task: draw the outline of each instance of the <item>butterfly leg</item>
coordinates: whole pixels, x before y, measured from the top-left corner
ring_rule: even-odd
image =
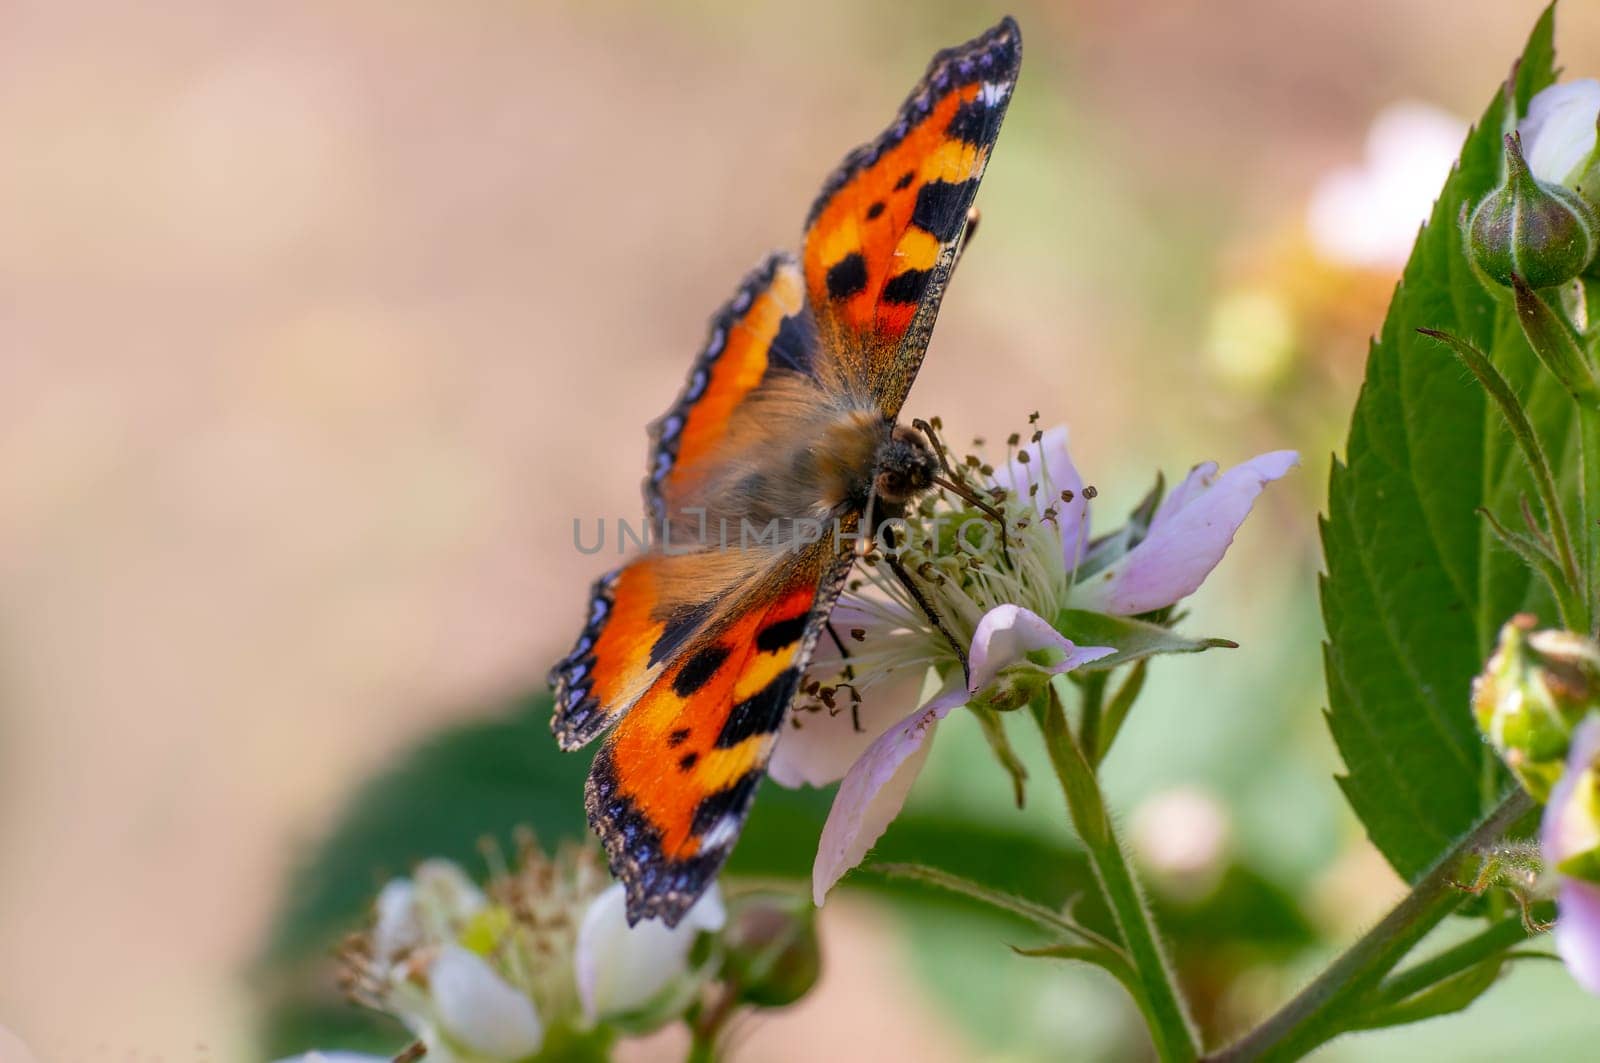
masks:
[[[858,733],[864,731],[859,718],[860,697],[853,684],[856,677],[850,661],[851,655],[830,618],[825,627],[845,663],[842,672],[847,682],[838,685],[849,689],[851,696],[851,711],[853,728]]]
[[[910,572],[906,570],[897,557],[892,554],[885,554],[885,559],[893,572],[935,628],[943,634],[952,647],[962,667],[964,680],[970,688],[971,673],[965,646],[951,633],[937,610],[918,587]]]

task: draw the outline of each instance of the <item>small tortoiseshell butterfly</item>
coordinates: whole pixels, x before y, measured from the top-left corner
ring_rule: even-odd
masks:
[[[851,152],[824,185],[808,216],[801,256],[773,253],[713,319],[708,340],[677,403],[652,427],[653,451],[643,495],[657,540],[642,555],[594,584],[587,623],[570,655],[554,668],[554,733],[562,749],[576,750],[616,723],[594,759],[586,789],[587,814],[626,890],[629,921],[656,916],[673,926],[710,884],[737,839],[805,666],[855,558],[851,535],[869,534],[935,480],[940,460],[918,432],[895,423],[924,355],[942,296],[960,250],[971,207],[1018,74],[1022,50],[1018,26],[1009,17],[965,45],[939,52],[883,135]],[[830,530],[817,538],[744,535],[799,517]]]

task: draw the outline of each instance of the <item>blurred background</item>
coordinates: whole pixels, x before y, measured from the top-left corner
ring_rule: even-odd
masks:
[[[792,245],[819,182],[849,147],[878,133],[935,49],[969,38],[1010,8],[1026,37],[1024,73],[981,195],[984,224],[952,290],[909,410],[942,416],[955,438],[1020,430],[1030,410],[1071,425],[1080,465],[1115,514],[1142,495],[1154,472],[1294,446],[1305,467],[1269,493],[1185,622],[1191,633],[1234,637],[1240,650],[1162,661],[1105,774],[1208,1028],[1237,1031],[1279,1001],[1397,896],[1398,882],[1366,843],[1331,779],[1339,765],[1323,723],[1315,518],[1373,332],[1414,233],[1465,129],[1499,84],[1542,5],[1538,0],[1161,0],[919,4],[668,2],[52,4],[9,0],[0,46],[0,1018],[45,1060],[239,1060],[374,1036],[332,997],[326,950],[386,871],[517,820],[576,832],[583,757],[556,758],[544,727],[543,675],[573,638],[598,560],[574,554],[572,518],[637,516],[647,424],[676,394],[709,315],[769,248]],[[1099,974],[1012,956],[1006,929],[936,901],[846,888],[821,916],[828,973],[803,1006],[752,1023],[743,1058],[1128,1059],[1143,1053],[1135,1015]],[[1055,795],[1037,786],[1020,814],[974,727],[953,720],[886,848],[952,866],[1009,853],[1020,887],[1062,891],[1072,848]],[[519,740],[492,809],[461,806],[409,837],[390,819],[377,850],[351,840],[350,796],[442,727]],[[1593,1006],[1554,964],[1525,964],[1465,1018],[1337,1044],[1327,1059],[1507,1059],[1517,1042],[1508,1016],[1535,1013],[1556,1051],[1594,1044]],[[745,862],[752,872],[803,872],[827,795],[768,796],[777,811]],[[1560,12],[1557,43],[1569,76],[1600,75],[1600,8],[1573,3]],[[420,776],[390,780],[417,818],[460,795]],[[633,1058],[671,1058],[675,1045],[630,1045]]]

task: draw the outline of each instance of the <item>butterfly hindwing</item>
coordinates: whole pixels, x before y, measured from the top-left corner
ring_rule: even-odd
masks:
[[[806,664],[850,561],[825,541],[811,545],[776,568],[718,624],[680,653],[607,737],[592,766],[586,790],[587,813],[607,852],[613,871],[627,886],[629,921],[656,916],[673,926],[713,879],[738,836]]]
[[[808,216],[802,262],[824,356],[840,361],[842,374],[855,380],[889,417],[897,414],[919,367],[976,193],[1015,83],[1021,60],[1020,31],[1009,17],[969,43],[939,52],[889,128],[876,140],[851,152],[825,185]]]
[[[680,554],[653,551],[600,578],[592,588],[587,622],[571,652],[551,672],[556,704],[551,726],[562,749],[571,750],[586,744],[629,709],[686,643],[715,617],[712,605],[721,593],[750,579],[755,558],[729,551],[700,551]]]

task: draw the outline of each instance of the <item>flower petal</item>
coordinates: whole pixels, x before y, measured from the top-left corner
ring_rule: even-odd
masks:
[[[974,633],[968,656],[971,674],[970,693],[977,694],[994,683],[1003,669],[1011,665],[1029,661],[1028,654],[1037,652],[1060,653],[1061,659],[1047,665],[1036,665],[1045,674],[1060,674],[1115,652],[1112,647],[1080,647],[1055,630],[1046,620],[1021,606],[1006,604],[990,610],[980,621]]]
[[[1596,147],[1596,117],[1600,114],[1600,80],[1582,79],[1550,86],[1532,97],[1527,115],[1518,127],[1523,141],[1524,156],[1533,175],[1540,180],[1555,183],[1565,183]]]
[[[386,966],[401,953],[418,945],[422,939],[422,929],[417,906],[417,888],[409,878],[398,878],[389,881],[383,886],[375,902],[376,917],[372,934],[372,957],[378,965]]]
[[[1573,732],[1566,763],[1566,769],[1551,792],[1542,817],[1541,828],[1541,851],[1546,863],[1554,866],[1594,846],[1593,829],[1576,807],[1575,792],[1585,769],[1600,758],[1600,716],[1591,714]]]
[[[1554,932],[1557,949],[1575,980],[1589,992],[1600,995],[1600,886],[1568,878],[1563,882],[1558,899],[1558,920]]]
[[[852,709],[841,691],[838,712],[805,712],[795,717],[792,725],[782,728],[768,767],[768,775],[780,785],[791,788],[828,785],[841,779],[872,742],[902,719],[909,706],[918,705],[927,669],[902,667],[885,681],[873,682],[862,695],[862,701]],[[830,619],[839,636],[849,642],[851,630],[864,630],[867,634],[863,645],[882,652],[898,639],[915,638],[911,633],[848,601],[839,602]],[[838,674],[843,661],[832,639],[825,632],[817,643],[807,675],[821,680]],[[874,602],[888,612],[896,611],[893,602]]]
[[[901,809],[930,748],[927,741],[938,721],[968,700],[969,694],[958,681],[875,740],[843,778],[822,833],[813,873],[813,898],[819,907],[830,889],[844,873],[858,864]]]
[[[424,937],[443,939],[454,937],[460,926],[484,909],[488,903],[485,895],[459,866],[449,860],[436,858],[423,861],[413,871],[415,912]]]
[[[1030,443],[1021,448],[1031,459],[1025,463],[1014,457],[995,471],[993,482],[1014,494],[1025,495],[1035,483],[1040,489],[1032,494],[1035,511],[1041,515],[1053,504],[1057,510],[1056,525],[1060,534],[1065,565],[1070,572],[1081,558],[1089,537],[1089,502],[1083,491],[1083,481],[1071,458],[1068,448],[1068,428],[1062,424],[1046,430],[1038,443]],[[1060,497],[1063,490],[1072,492],[1072,501],[1063,503]]]
[[[698,932],[721,930],[727,917],[715,882],[673,929],[658,920],[646,920],[630,927],[626,919],[626,900],[623,884],[615,883],[588,905],[578,932],[574,960],[577,987],[585,1016],[591,1022],[637,1010],[650,1002],[668,985],[687,971],[687,957]]]
[[[1194,591],[1223,557],[1236,532],[1266,484],[1282,477],[1300,461],[1294,451],[1279,451],[1258,456],[1217,477],[1213,466],[1200,466],[1173,492],[1179,503],[1160,506],[1145,539],[1101,573],[1097,573],[1074,591],[1073,605],[1113,615],[1135,615],[1172,605]]]
[[[505,981],[482,957],[456,944],[445,944],[429,971],[429,987],[441,1028],[449,1037],[471,1051],[498,1060],[519,1060],[540,1051],[544,1028],[532,1000]]]

